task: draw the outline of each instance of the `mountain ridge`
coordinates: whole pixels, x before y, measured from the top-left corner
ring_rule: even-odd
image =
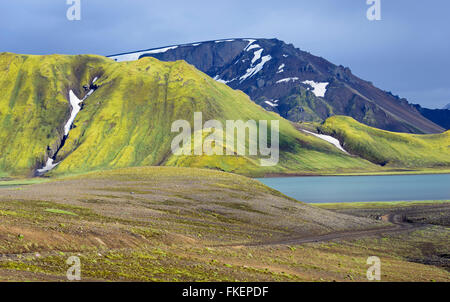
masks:
[[[367,125],[390,131],[416,133],[439,133],[445,130],[423,116],[407,101],[377,88],[370,83],[354,76],[349,68],[335,65],[326,60],[299,49],[292,45],[276,39],[232,38],[217,40],[182,44],[110,56],[109,57],[118,61],[136,60],[146,56],[151,56],[163,61],[185,60],[210,76],[234,89],[243,90],[255,102],[268,110],[273,111],[292,121],[313,121],[322,122],[332,115],[348,115]],[[315,93],[317,86],[327,84],[323,96]]]
[[[291,123],[253,103],[244,93],[217,82],[184,61],[163,62],[151,57],[134,62],[118,63],[105,57],[88,55],[70,56],[59,55],[45,56],[32,56],[0,53],[0,176],[23,175],[31,176],[51,158],[58,164],[48,175],[62,175],[137,166],[159,166],[198,167],[214,169],[246,175],[263,176],[267,173],[326,173],[342,171],[367,170],[378,171],[379,167],[365,160],[345,154],[327,142],[296,130]],[[171,151],[171,143],[176,134],[171,132],[171,123],[177,120],[186,120],[192,123],[194,112],[202,112],[205,120],[278,120],[280,124],[280,161],[277,167],[260,167],[258,156],[175,156]],[[84,100],[66,139],[64,127],[71,118],[70,97],[71,90],[78,100]],[[97,88],[90,94],[89,86],[95,81]]]
[[[450,129],[450,109],[431,109],[425,108],[419,105],[414,105],[420,113],[428,119],[439,125],[445,129],[448,130]]]

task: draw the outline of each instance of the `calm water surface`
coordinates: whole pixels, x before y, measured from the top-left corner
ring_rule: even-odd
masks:
[[[266,185],[300,201],[311,203],[359,202],[380,201],[410,201],[433,200],[450,200],[450,174],[437,174],[435,175],[406,175],[384,176],[344,176],[330,177],[326,176],[314,177],[263,178],[265,179],[257,179]]]

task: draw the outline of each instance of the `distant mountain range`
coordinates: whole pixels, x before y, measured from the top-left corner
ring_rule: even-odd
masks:
[[[163,61],[185,60],[210,76],[234,89],[238,89],[249,95],[253,101],[268,110],[273,111],[294,122],[305,121],[321,122],[334,115],[343,115],[350,116],[364,124],[389,131],[413,133],[440,133],[446,129],[423,116],[418,108],[402,99],[376,87],[370,82],[361,79],[352,74],[349,68],[334,65],[326,60],[296,48],[292,45],[276,39],[229,39],[172,46],[110,56],[117,61],[131,61],[150,56]]]
[[[450,104],[449,104],[443,109],[430,109],[424,108],[419,105],[415,105],[416,109],[425,117],[430,120],[439,125],[449,131],[450,127]]]
[[[448,104],[442,108],[445,110],[450,110],[450,103]]]

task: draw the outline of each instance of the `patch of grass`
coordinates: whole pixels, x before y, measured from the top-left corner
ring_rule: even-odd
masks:
[[[56,214],[61,214],[65,215],[78,216],[78,215],[72,212],[67,211],[63,210],[55,209],[45,209],[46,212],[48,212]]]
[[[43,178],[31,178],[27,179],[18,179],[10,180],[0,181],[0,188],[9,187],[19,187],[36,184],[44,183],[50,181],[49,179]]]

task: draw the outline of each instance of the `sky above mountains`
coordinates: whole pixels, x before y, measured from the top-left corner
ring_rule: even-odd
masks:
[[[404,0],[381,0],[381,21],[367,21],[366,12],[369,7],[364,0],[283,0],[275,1],[235,0],[221,1],[211,0],[173,1],[145,0],[81,0],[81,21],[68,21],[66,17],[68,6],[65,0],[1,0],[0,5],[0,51],[31,54],[80,54],[85,53],[105,55],[169,45],[217,39],[245,37],[268,38],[278,38],[301,49],[323,57],[335,64],[350,67],[355,74],[383,89],[429,108],[441,108],[450,102],[450,83],[447,72],[450,68],[450,19],[447,15],[450,10],[450,2],[443,0],[428,1]]]

